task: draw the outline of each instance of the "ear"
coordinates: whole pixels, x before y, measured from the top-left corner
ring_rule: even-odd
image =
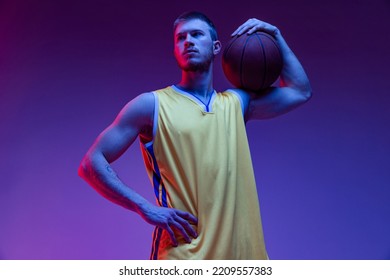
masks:
[[[222,45],[220,41],[218,40],[217,40],[213,42],[213,51],[214,55],[216,55],[221,51],[222,47]]]

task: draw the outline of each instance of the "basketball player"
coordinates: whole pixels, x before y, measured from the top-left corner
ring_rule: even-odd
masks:
[[[251,120],[272,118],[287,112],[306,102],[311,97],[311,88],[307,77],[299,61],[287,45],[280,32],[275,26],[256,19],[250,19],[236,29],[231,36],[263,31],[274,36],[282,53],[284,66],[281,75],[281,87],[267,88],[261,96],[237,89],[232,89],[218,93],[213,89],[213,59],[222,50],[214,25],[204,14],[191,12],[180,16],[174,23],[174,54],[182,73],[181,80],[178,84],[154,91],[141,94],[126,105],[111,125],[102,132],[84,157],[79,169],[79,174],[102,195],[111,201],[137,213],[147,222],[155,226],[151,255],[151,259],[268,259],[264,242],[256,187],[244,123]],[[153,185],[158,205],[152,204],[120,180],[110,165],[127,150],[139,136],[146,168]]]

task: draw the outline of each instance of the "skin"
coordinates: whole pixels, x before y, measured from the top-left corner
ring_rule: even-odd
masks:
[[[143,144],[152,140],[152,130],[154,107],[154,97],[152,93],[144,93],[131,100],[120,112],[112,124],[101,133],[83,158],[79,168],[79,175],[84,179],[98,192],[109,200],[137,213],[149,224],[160,227],[167,231],[172,241],[173,246],[177,246],[178,242],[173,230],[181,234],[186,242],[190,243],[192,238],[196,238],[197,234],[192,226],[197,223],[197,218],[189,213],[176,209],[156,206],[152,204],[120,180],[116,173],[112,169],[110,164],[121,156],[134,142],[138,136]],[[281,75],[281,87],[275,87],[267,89],[260,95],[236,89],[244,102],[245,121],[271,118],[281,115],[306,102],[311,97],[311,89],[309,81],[300,63],[285,41],[280,32],[275,26],[256,19],[250,19],[233,31],[232,36],[250,34],[257,31],[264,31],[274,36],[281,50],[284,64]],[[174,55],[181,70],[181,81],[176,85],[182,89],[190,92],[206,103],[213,91],[213,59],[221,50],[221,43],[217,40],[213,42],[207,23],[197,19],[179,23],[174,32]]]
[[[174,54],[179,66],[182,70],[182,79],[177,85],[178,87],[195,95],[204,102],[208,101],[210,95],[213,91],[213,59],[221,50],[221,44],[219,40],[213,41],[211,38],[209,28],[207,24],[200,20],[196,19],[180,23],[175,30],[174,39]],[[200,65],[202,67],[196,67]]]

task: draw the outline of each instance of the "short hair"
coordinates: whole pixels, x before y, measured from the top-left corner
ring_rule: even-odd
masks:
[[[208,24],[211,37],[213,41],[219,40],[218,39],[218,37],[216,29],[214,23],[204,14],[200,12],[196,11],[189,11],[191,12],[186,12],[180,15],[174,22],[174,31],[175,31],[179,23],[186,21],[188,21],[194,19],[198,19]]]

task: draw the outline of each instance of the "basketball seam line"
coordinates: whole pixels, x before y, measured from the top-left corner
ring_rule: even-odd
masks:
[[[264,85],[267,71],[267,58],[265,54],[264,46],[259,34],[256,33],[255,35],[256,37],[259,41],[261,45],[262,49],[262,51],[264,59],[264,65],[263,78],[262,83],[260,87],[260,89],[262,89]]]
[[[243,76],[242,78],[243,74],[242,72],[243,59],[245,52],[246,46],[250,37],[251,36],[246,36],[248,37],[245,42],[241,55],[240,64],[240,83],[243,88],[245,88],[245,86],[243,82]]]

